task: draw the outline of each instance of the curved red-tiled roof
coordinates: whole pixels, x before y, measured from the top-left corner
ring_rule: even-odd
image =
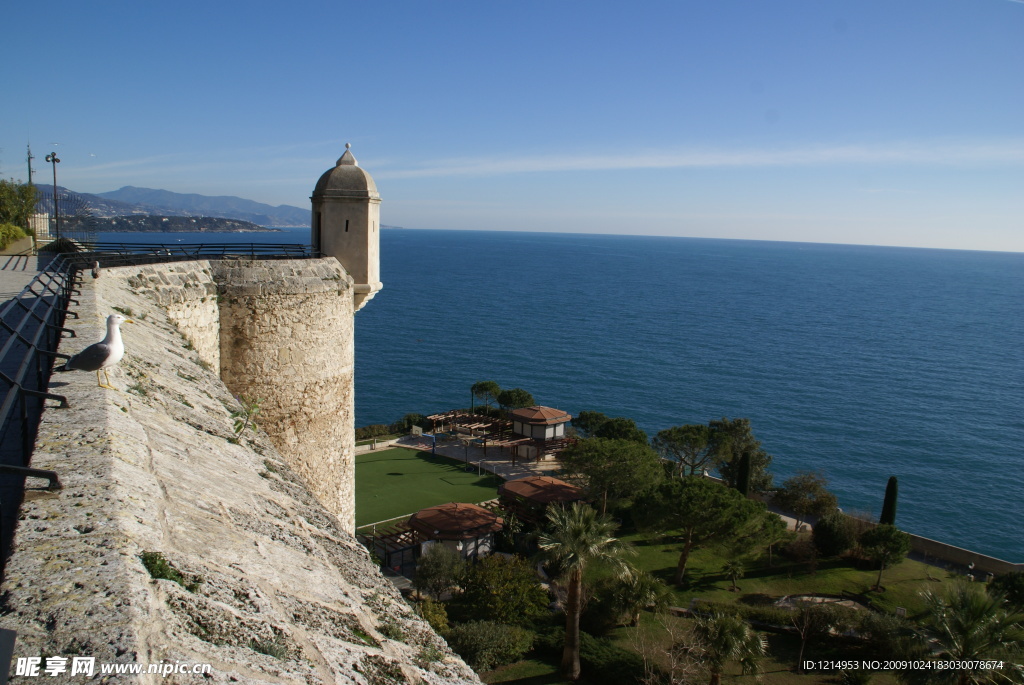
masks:
[[[503,526],[503,519],[493,512],[477,505],[464,503],[448,503],[423,509],[410,517],[408,524],[429,539],[442,540],[457,540],[472,539],[500,530]]]
[[[557,424],[569,422],[573,418],[570,414],[564,411],[544,406],[533,406],[514,410],[511,414],[513,419],[532,424]]]
[[[543,504],[548,504],[554,502],[571,502],[583,499],[583,493],[581,489],[564,481],[548,476],[533,476],[505,482],[499,488],[500,495],[506,493],[523,497],[531,501]]]

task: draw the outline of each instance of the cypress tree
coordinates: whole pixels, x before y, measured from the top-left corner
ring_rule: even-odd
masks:
[[[750,453],[745,451],[741,455],[738,467],[736,489],[745,497],[749,497],[751,475],[750,462]]]
[[[888,481],[886,489],[882,511],[879,521],[880,524],[895,525],[895,521],[897,508],[898,486],[897,477],[891,476]]]

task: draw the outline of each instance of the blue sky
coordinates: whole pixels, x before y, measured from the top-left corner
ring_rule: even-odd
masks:
[[[373,174],[383,197],[382,222],[412,228],[496,229],[667,235],[1024,251],[1024,0],[930,0],[643,2],[209,2],[56,2],[7,6],[0,41],[5,58],[0,115],[0,176],[26,178],[25,147],[30,140],[40,183],[51,177],[45,154],[59,152],[58,183],[76,190],[95,193],[132,185],[305,206],[314,183],[350,142],[361,165]]]

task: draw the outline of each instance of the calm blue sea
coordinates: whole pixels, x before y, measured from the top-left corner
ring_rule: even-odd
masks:
[[[633,418],[651,435],[666,427],[724,417],[750,417],[755,434],[773,457],[777,483],[801,470],[817,469],[827,475],[845,510],[878,514],[888,476],[900,477],[899,525],[907,530],[1012,561],[1024,559],[1024,254],[653,237],[390,229],[381,232],[383,290],[357,316],[357,425],[390,422],[409,412],[428,413],[470,404],[469,386],[483,379],[529,390],[539,402],[575,413],[587,409]],[[307,229],[278,233],[227,236],[239,242],[306,242]],[[125,241],[125,234],[109,234],[100,239]],[[200,233],[204,242],[221,238]]]

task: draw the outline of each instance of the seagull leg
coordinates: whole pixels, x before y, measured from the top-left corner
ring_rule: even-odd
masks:
[[[100,384],[100,388],[101,387],[113,390],[118,390],[110,384],[109,377],[106,369],[103,367],[102,371],[106,380],[106,384]],[[97,377],[99,381],[99,376],[100,370],[97,370]]]

